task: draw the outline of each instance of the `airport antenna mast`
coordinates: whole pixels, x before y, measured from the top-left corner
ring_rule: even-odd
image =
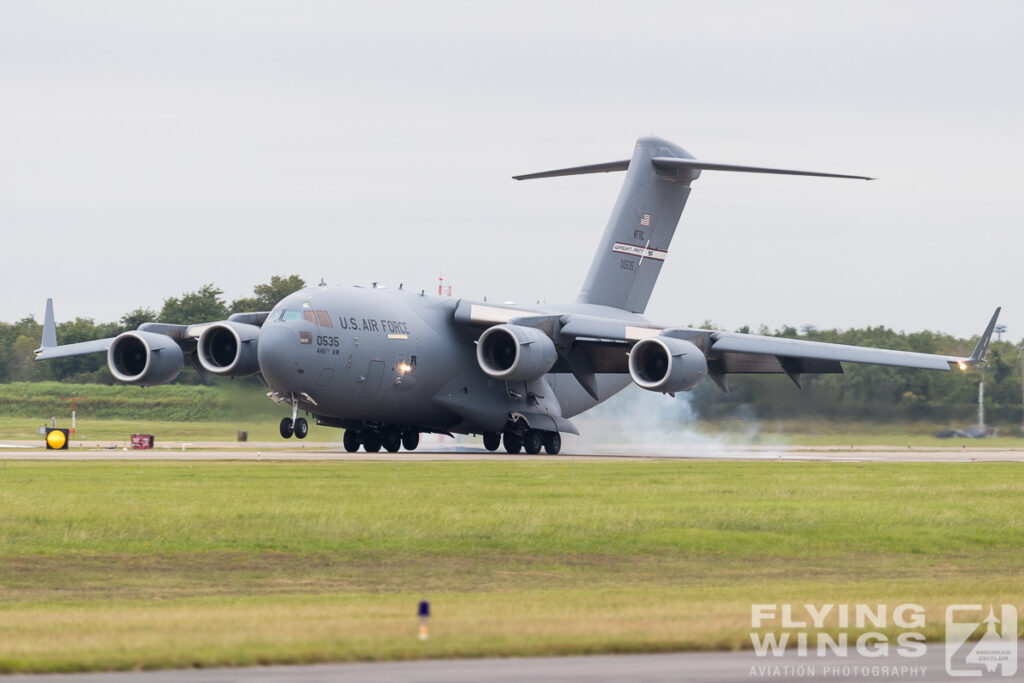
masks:
[[[62,397],[61,400],[66,401],[71,401],[71,426],[69,432],[70,436],[74,438],[76,431],[77,402],[87,400],[87,397],[77,397],[77,394],[73,393],[71,397]]]

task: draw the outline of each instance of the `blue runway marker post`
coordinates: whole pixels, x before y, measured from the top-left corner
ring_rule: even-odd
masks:
[[[426,640],[428,637],[428,622],[430,615],[430,603],[426,599],[419,601],[418,608],[418,613],[420,624],[419,636],[420,640]]]

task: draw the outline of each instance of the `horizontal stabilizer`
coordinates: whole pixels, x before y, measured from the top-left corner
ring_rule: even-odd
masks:
[[[796,170],[728,164],[714,163],[693,159],[670,157],[653,157],[651,161],[654,166],[661,168],[703,170],[775,174],[805,176],[841,178],[869,180],[875,179],[866,176]]]
[[[517,180],[521,180],[585,174],[613,172],[618,171],[625,171],[629,169],[630,159],[615,161],[598,164],[589,165],[514,176],[513,178]]]
[[[690,158],[655,156],[650,161],[656,168],[665,169],[722,171],[838,178],[869,180],[875,179],[867,176],[798,170],[708,162]],[[522,180],[621,171],[629,170],[630,159],[602,163],[513,176],[517,180]]]

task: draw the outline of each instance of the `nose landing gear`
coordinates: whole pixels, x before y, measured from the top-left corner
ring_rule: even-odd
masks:
[[[301,417],[294,420],[286,417],[282,419],[279,426],[279,430],[282,437],[287,439],[294,435],[298,439],[303,439],[308,435],[309,429],[308,423],[306,419]]]
[[[309,428],[308,423],[305,418],[297,417],[298,405],[294,393],[290,397],[290,401],[292,408],[292,416],[284,418],[280,421],[279,429],[281,436],[286,439],[294,435],[298,439],[304,439],[308,434]]]

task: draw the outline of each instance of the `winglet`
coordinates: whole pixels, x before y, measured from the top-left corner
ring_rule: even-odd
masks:
[[[48,298],[46,302],[46,307],[42,334],[41,347],[35,351],[37,355],[47,348],[57,347],[56,329],[52,298]]]
[[[997,307],[986,329],[980,338],[970,357],[958,362],[962,369],[968,366],[986,362],[984,357],[987,350],[999,315],[1001,311],[1001,307]]]

